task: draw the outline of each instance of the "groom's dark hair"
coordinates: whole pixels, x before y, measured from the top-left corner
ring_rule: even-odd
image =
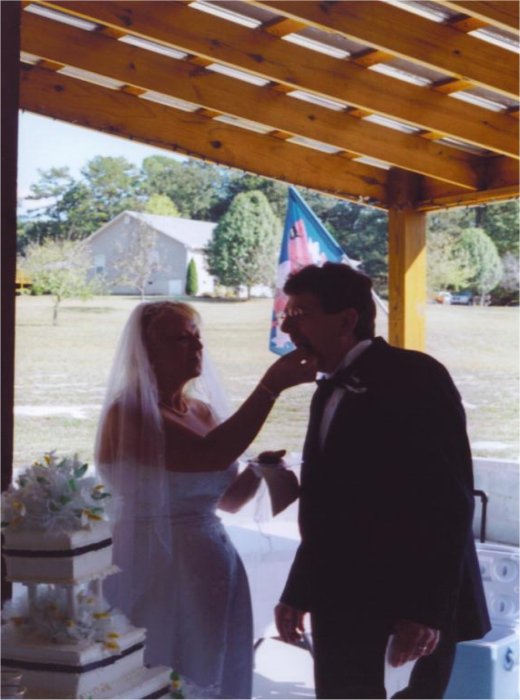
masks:
[[[285,284],[283,290],[286,294],[291,295],[306,293],[312,293],[318,298],[322,309],[325,313],[336,313],[347,308],[354,308],[358,313],[359,318],[356,328],[356,337],[360,340],[367,338],[373,338],[375,334],[375,324],[376,308],[372,293],[372,282],[367,275],[345,264],[327,262],[323,266],[309,265],[290,275]]]

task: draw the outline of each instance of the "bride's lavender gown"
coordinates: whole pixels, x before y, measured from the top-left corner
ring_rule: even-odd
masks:
[[[197,685],[197,697],[226,698],[250,698],[252,693],[253,634],[250,594],[246,574],[242,563],[215,511],[219,499],[236,475],[237,466],[233,465],[223,472],[168,472],[171,497],[172,559],[154,563],[154,570],[148,593],[135,604],[132,610],[124,610],[124,601],[113,601],[130,616],[134,624],[148,628],[145,661],[149,665],[164,664],[170,666]],[[150,519],[142,519],[136,528],[134,555],[138,560],[140,533],[146,543]],[[106,597],[110,598],[110,578],[106,586]],[[114,536],[116,565],[118,535]]]

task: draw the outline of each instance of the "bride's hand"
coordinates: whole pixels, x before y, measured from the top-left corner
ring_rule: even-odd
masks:
[[[261,452],[256,458],[255,461],[261,464],[276,465],[284,465],[283,458],[287,452],[284,448],[280,450],[270,450]]]
[[[275,393],[279,393],[285,389],[303,383],[311,382],[315,380],[317,369],[317,359],[307,348],[298,348],[277,360],[267,371],[262,379],[262,383]]]

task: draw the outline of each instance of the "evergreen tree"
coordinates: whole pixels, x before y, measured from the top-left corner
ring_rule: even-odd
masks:
[[[207,255],[210,273],[217,277],[221,284],[237,289],[242,285],[246,286],[248,298],[252,286],[258,284],[270,285],[274,283],[276,258],[279,241],[280,224],[263,193],[258,191],[239,193],[233,200],[228,210],[221,219],[214,231],[212,240],[208,246]]]
[[[287,184],[260,176],[235,170],[228,170],[228,172],[221,172],[222,180],[222,184],[220,189],[221,197],[217,204],[213,207],[212,212],[213,216],[212,220],[218,221],[223,214],[229,207],[234,197],[241,192],[260,191],[265,195],[275,215],[280,221],[284,219],[287,206],[288,188]]]
[[[188,265],[187,271],[185,291],[188,296],[195,296],[198,291],[198,274],[196,265],[194,260],[192,257]]]
[[[518,256],[511,253],[506,253],[501,259],[503,271],[499,285],[492,290],[491,303],[498,305],[519,305],[520,282],[519,273],[519,261]]]
[[[462,232],[459,228],[448,230],[440,229],[427,232],[427,284],[429,293],[434,296],[436,292],[445,289],[459,289],[466,287],[475,274],[475,269],[468,251],[459,244]]]
[[[477,290],[480,295],[482,306],[485,302],[486,295],[499,283],[502,276],[502,265],[495,244],[482,228],[469,228],[462,231],[460,238],[459,247],[462,253],[469,256],[469,259],[474,269],[474,274],[469,283]]]
[[[498,203],[491,203],[480,207],[480,225],[490,237],[496,245],[499,255],[502,257],[509,253],[518,256],[519,252],[519,200],[514,200]]]

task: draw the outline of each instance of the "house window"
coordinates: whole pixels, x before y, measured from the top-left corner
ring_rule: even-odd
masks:
[[[96,274],[103,274],[105,271],[106,258],[105,254],[96,254],[95,257],[94,261],[95,271]]]

